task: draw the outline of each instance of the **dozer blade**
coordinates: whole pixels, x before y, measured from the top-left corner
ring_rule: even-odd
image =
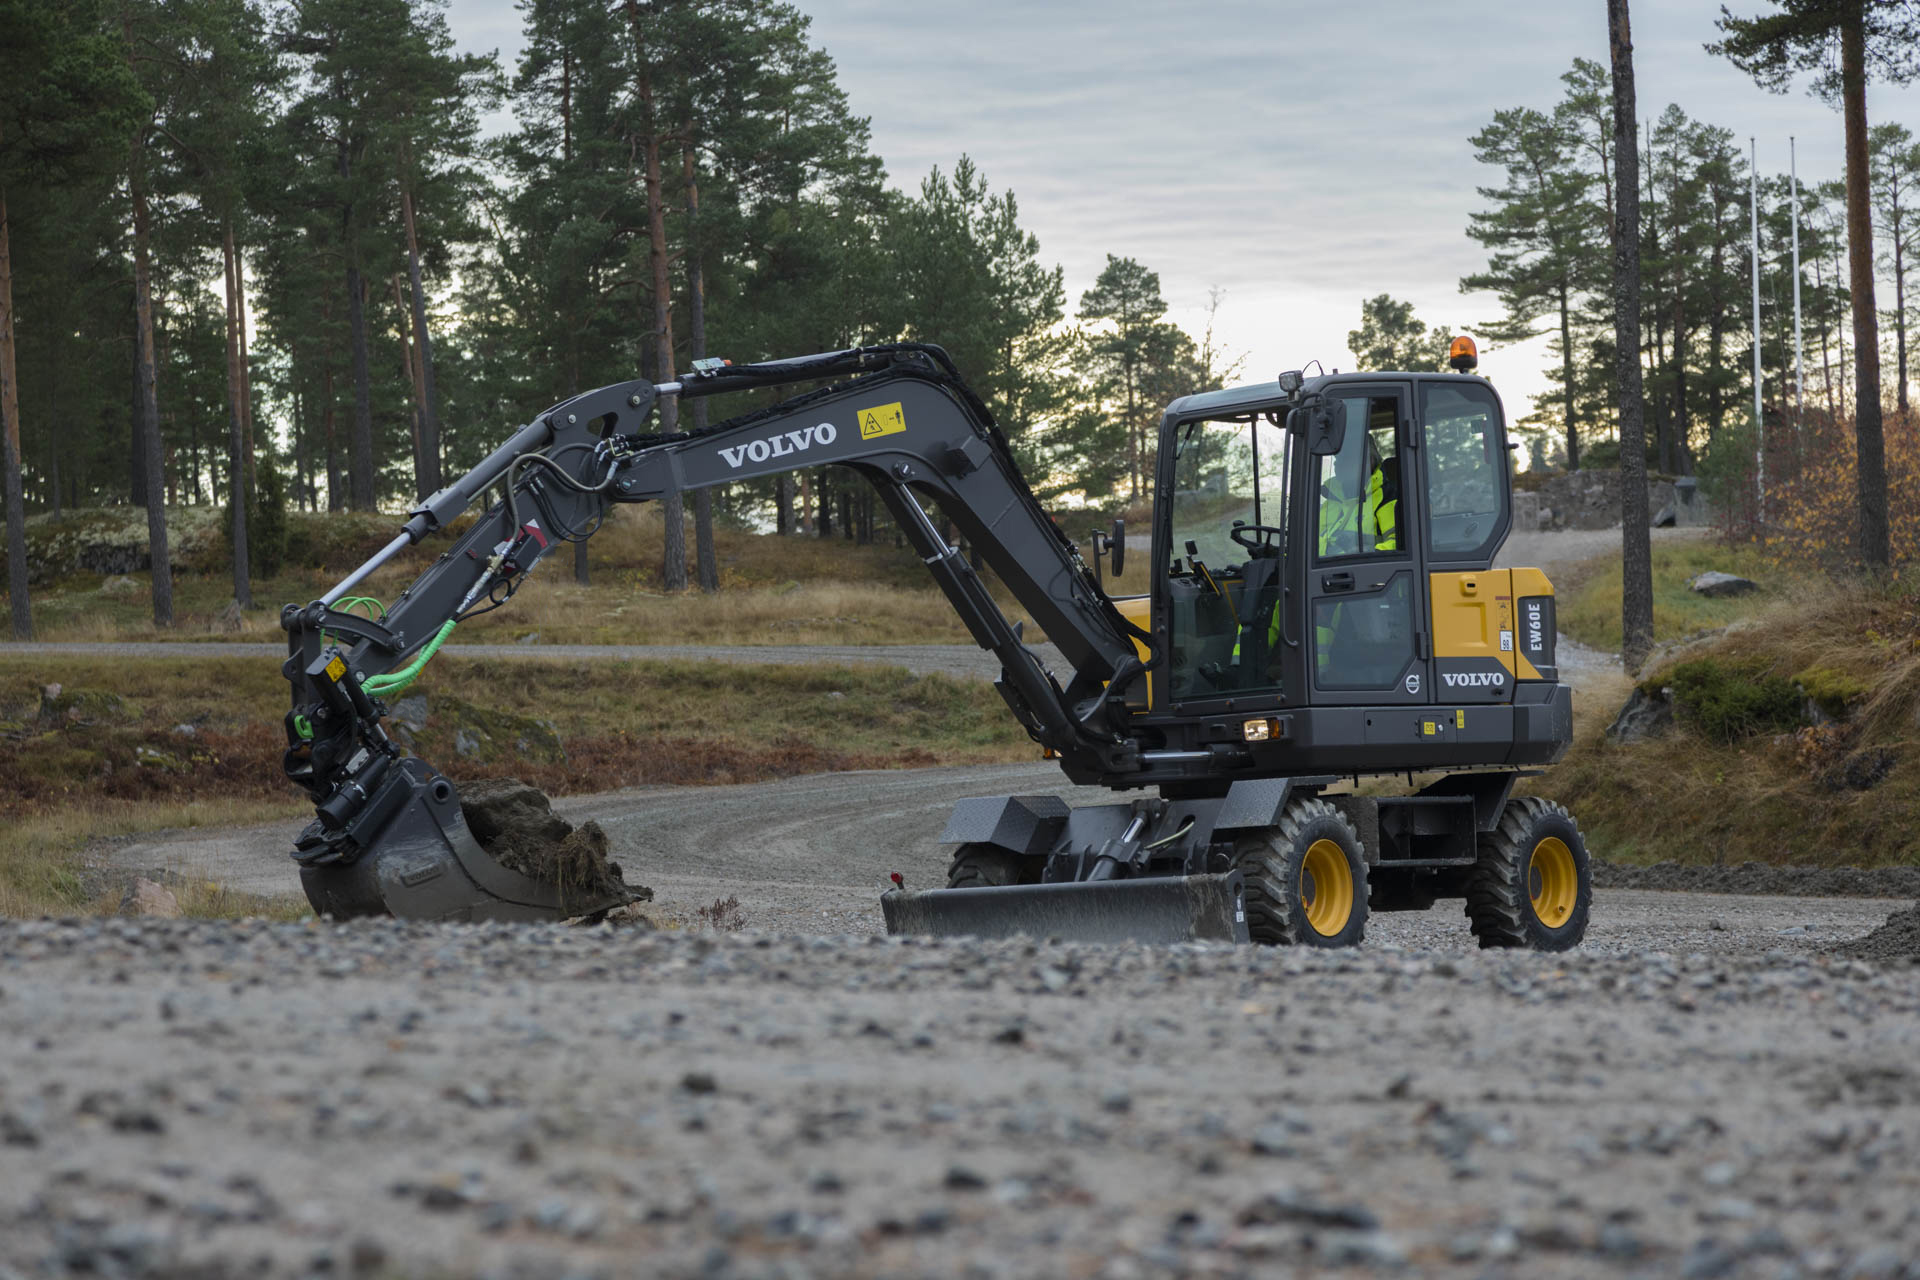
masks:
[[[1132,942],[1160,945],[1192,941],[1249,942],[1240,872],[1219,874],[904,892],[894,890],[882,895],[882,907],[889,935],[1011,937],[1109,943]]]
[[[301,883],[315,912],[340,918],[385,915],[408,919],[468,921],[549,921],[595,914],[635,900],[631,893],[542,883],[503,866],[484,851],[469,829],[453,784],[422,761],[412,758],[402,761],[366,808],[369,816],[391,815],[370,824],[374,830],[352,832],[358,856],[344,847],[338,833],[330,840],[316,821],[304,832],[293,856],[301,865]]]

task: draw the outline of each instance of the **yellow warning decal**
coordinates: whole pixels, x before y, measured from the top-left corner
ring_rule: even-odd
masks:
[[[1455,727],[1462,729],[1465,727],[1465,713],[1463,709],[1457,709],[1455,715]]]
[[[339,656],[335,656],[329,662],[324,669],[327,676],[336,683],[343,678],[347,669],[345,663]]]
[[[860,410],[858,415],[861,439],[868,440],[905,431],[904,413],[901,401]]]
[[[1437,726],[1435,721],[1423,721],[1423,731],[1424,735],[1431,736],[1437,734]]]

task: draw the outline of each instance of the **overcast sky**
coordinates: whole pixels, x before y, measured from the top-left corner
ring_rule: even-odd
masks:
[[[1344,335],[1357,324],[1360,299],[1385,291],[1414,304],[1421,319],[1464,329],[1499,312],[1491,295],[1461,295],[1456,282],[1485,263],[1463,227],[1498,174],[1475,163],[1468,139],[1503,106],[1551,106],[1574,57],[1608,61],[1604,0],[1350,0],[1346,3],[982,0],[938,5],[901,0],[801,0],[857,111],[872,118],[873,144],[894,184],[911,191],[930,168],[969,153],[996,190],[1011,188],[1046,260],[1064,265],[1071,311],[1110,255],[1132,256],[1159,273],[1172,317],[1198,336],[1210,288],[1225,290],[1216,331],[1229,351],[1246,356],[1243,381],[1264,380],[1316,357],[1329,368],[1350,366]],[[1716,37],[1717,0],[1644,1],[1635,8],[1638,105],[1644,120],[1675,102],[1692,116],[1757,138],[1762,172],[1786,172],[1789,135],[1796,135],[1802,182],[1841,176],[1841,118],[1802,90],[1774,96],[1701,46]],[[510,70],[521,43],[513,0],[450,0],[450,25],[463,50],[498,50]],[[1541,389],[1544,351],[1518,347],[1483,362],[1519,417],[1527,394]],[[1897,120],[1920,132],[1920,89],[1870,88],[1870,120]],[[1763,0],[1745,0],[1735,11],[1769,9]]]

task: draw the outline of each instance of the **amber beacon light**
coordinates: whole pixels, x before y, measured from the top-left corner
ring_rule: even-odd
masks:
[[[1477,347],[1471,338],[1463,336],[1454,339],[1450,348],[1448,364],[1456,371],[1464,373],[1474,370],[1478,365]]]

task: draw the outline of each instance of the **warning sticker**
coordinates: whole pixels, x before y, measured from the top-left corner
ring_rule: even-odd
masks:
[[[1455,727],[1461,729],[1465,728],[1465,713],[1463,709],[1456,709],[1455,716]]]
[[[1435,721],[1423,721],[1423,734],[1427,736],[1434,736],[1437,732],[1437,726]]]
[[[343,678],[347,669],[343,660],[336,656],[327,663],[324,669],[327,676],[336,683]]]
[[[861,438],[867,440],[906,431],[902,403],[893,403],[860,410],[858,415]]]
[[[1513,649],[1514,639],[1513,632],[1509,629],[1504,629],[1500,631],[1500,647],[1503,652],[1511,652]]]

